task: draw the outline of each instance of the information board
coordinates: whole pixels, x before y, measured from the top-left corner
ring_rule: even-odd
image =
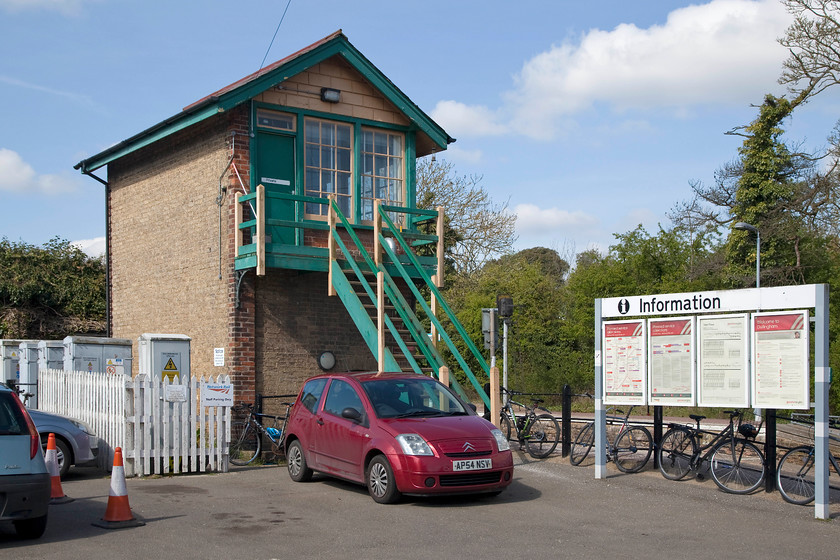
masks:
[[[698,343],[697,362],[698,376],[697,387],[698,407],[727,407],[742,408],[750,406],[750,382],[748,341],[749,318],[747,314],[734,314],[732,315],[702,316],[697,318],[697,333]]]
[[[760,408],[797,409],[810,409],[809,386],[809,316],[807,311],[759,313],[753,314],[753,366],[752,370],[753,396],[753,406]]]
[[[664,319],[649,319],[648,324],[648,368],[649,404],[680,406],[693,406],[695,402],[694,384],[695,380],[694,345],[694,319],[690,317],[676,317]]]
[[[610,405],[645,405],[646,393],[646,367],[645,320],[640,320],[603,322],[603,349],[604,403]]]

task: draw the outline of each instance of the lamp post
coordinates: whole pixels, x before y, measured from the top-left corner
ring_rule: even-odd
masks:
[[[765,456],[769,457],[771,456],[775,457],[776,451],[776,433],[775,410],[767,409],[767,419],[765,447]],[[752,232],[756,235],[756,288],[760,288],[760,231],[754,226],[744,222],[736,222],[733,227],[735,229]],[[771,476],[775,481],[775,460],[769,467],[765,488],[766,492],[771,492],[773,485],[770,480]],[[754,413],[756,421],[761,421],[761,410],[754,407]]]
[[[756,236],[756,288],[760,288],[760,246],[761,248],[760,234],[759,230],[753,225],[743,222],[738,222],[734,224],[733,229],[748,231],[754,233]]]

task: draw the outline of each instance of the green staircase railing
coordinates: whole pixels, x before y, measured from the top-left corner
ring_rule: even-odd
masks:
[[[426,333],[420,321],[406,301],[395,281],[387,271],[384,262],[378,265],[360,240],[349,221],[342,214],[335,201],[331,201],[330,208],[349,236],[362,259],[365,269],[373,273],[382,272],[384,294],[391,303],[423,356],[436,376],[444,364],[444,360]],[[489,368],[467,333],[432,281],[391,219],[386,212],[404,212],[405,208],[382,206],[376,203],[375,220],[381,219],[387,226],[390,234],[397,242],[437,301],[458,334],[485,374],[489,376]],[[389,244],[379,228],[375,228],[378,242],[413,294],[419,304],[486,406],[490,405],[489,399],[463,356],[417,287],[408,271]],[[331,254],[332,283],[374,355],[378,354],[378,331],[348,280],[335,255]],[[346,263],[355,275],[368,297],[378,308],[378,300],[375,291],[343,241],[333,220],[330,234]],[[418,373],[422,371],[390,318],[385,314],[386,327],[396,341],[412,369]],[[386,349],[384,368],[389,369],[395,364],[392,353]],[[465,398],[465,393],[453,376],[449,379],[454,389]]]

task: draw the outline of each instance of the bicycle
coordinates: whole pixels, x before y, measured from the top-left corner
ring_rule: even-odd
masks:
[[[499,428],[506,439],[511,440],[511,436],[515,429],[516,439],[521,446],[525,446],[528,452],[533,458],[540,459],[548,457],[555,449],[559,442],[561,433],[559,424],[554,416],[546,409],[539,406],[544,400],[532,398],[532,405],[527,405],[510,399],[511,395],[525,395],[524,393],[516,392],[501,388],[506,401],[501,410]],[[516,415],[513,406],[521,407],[525,410],[520,416]]]
[[[272,415],[255,412],[253,404],[241,403],[233,408],[232,413],[236,412],[244,415],[244,419],[231,422],[231,435],[229,449],[229,463],[240,466],[249,464],[261,453],[262,441],[262,435],[267,436],[272,446],[272,452],[276,455],[285,454],[283,447],[283,431],[293,403],[289,402],[280,403],[286,406],[285,414],[281,416]],[[264,426],[261,419],[273,419],[273,426]]]
[[[623,473],[635,473],[641,471],[647,463],[653,450],[652,438],[650,432],[644,426],[633,426],[629,424],[629,418],[635,406],[631,406],[626,414],[621,410],[611,408],[607,409],[607,421],[620,422],[620,426],[612,442],[607,436],[606,447],[607,461],[612,460]],[[595,422],[591,421],[579,431],[571,449],[570,458],[570,463],[576,466],[580,465],[589,454],[595,443]],[[612,410],[624,416],[609,416]]]
[[[814,471],[815,459],[815,446],[804,445],[790,449],[784,454],[779,462],[776,477],[776,486],[785,500],[793,504],[804,505],[808,504],[815,499],[815,475]],[[830,451],[828,457],[830,465],[839,476],[840,474],[837,459]],[[840,441],[838,437],[828,434],[831,440]]]
[[[696,429],[689,426],[672,424],[662,439],[658,451],[660,473],[666,478],[672,480],[681,480],[691,472],[695,473],[698,479],[703,478],[699,471],[705,462],[710,460],[710,470],[713,479],[719,488],[727,492],[737,494],[747,494],[758,488],[765,478],[765,459],[760,449],[749,440],[755,438],[761,430],[761,423],[758,428],[751,424],[742,422],[742,411],[725,411],[729,416],[729,425],[717,434],[700,429],[700,422],[707,417],[700,415],[688,416],[698,424]],[[704,445],[699,443],[704,435],[711,435],[713,439]],[[733,421],[738,418],[737,430]]]

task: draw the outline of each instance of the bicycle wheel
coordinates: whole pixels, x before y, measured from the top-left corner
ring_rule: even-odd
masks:
[[[660,473],[667,479],[674,480],[681,480],[689,474],[693,457],[697,454],[697,443],[695,437],[688,429],[680,427],[673,427],[663,436],[658,449],[658,461]]]
[[[781,458],[776,475],[776,486],[785,500],[794,504],[804,505],[813,501],[815,497],[815,476],[813,467],[815,463],[814,448],[809,446],[800,446],[790,450]]]
[[[231,440],[229,448],[229,459],[232,464],[241,466],[246,465],[253,461],[259,455],[260,449],[260,438],[258,432],[250,423],[238,422],[232,424],[231,429]]]
[[[550,414],[541,414],[534,418],[523,436],[526,442],[528,453],[534,458],[540,459],[548,457],[555,449],[560,439],[560,427],[555,417]]]
[[[503,435],[507,440],[511,440],[512,427],[511,422],[507,414],[503,412],[500,417],[499,424],[499,428]]]
[[[570,462],[573,465],[579,465],[588,455],[594,444],[594,422],[590,422],[585,427],[581,429],[571,447]]]
[[[764,457],[759,449],[752,443],[746,440],[729,438],[716,445],[711,457],[711,471],[713,479],[720,488],[728,492],[738,494],[747,494],[758,488],[764,479],[765,473]]]
[[[638,426],[633,426],[623,432],[619,437],[615,443],[614,452],[614,461],[619,469],[626,473],[634,473],[638,472],[644,468],[648,461],[652,452],[652,439],[650,433],[646,428]]]

